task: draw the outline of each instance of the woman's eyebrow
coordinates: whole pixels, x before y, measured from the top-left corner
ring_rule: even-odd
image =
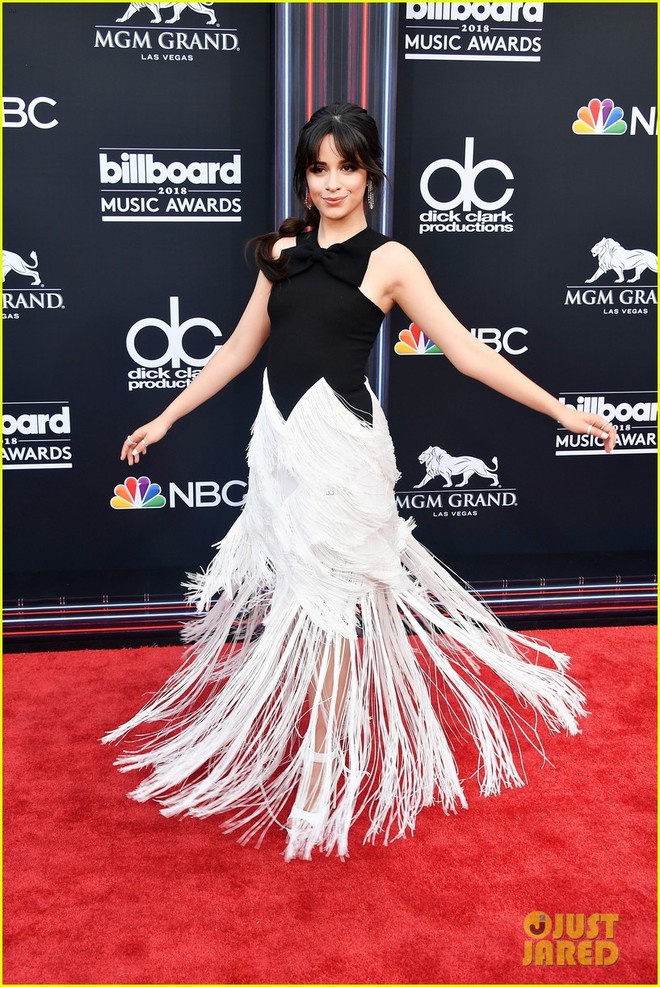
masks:
[[[344,159],[340,159],[339,164],[355,164],[356,162],[351,159],[345,158]],[[316,165],[324,165],[327,163],[316,158],[312,163]]]

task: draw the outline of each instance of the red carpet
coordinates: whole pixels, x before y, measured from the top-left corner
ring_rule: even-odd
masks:
[[[138,781],[139,773],[120,774],[112,764],[118,749],[99,744],[96,738],[128,717],[177,665],[181,647],[5,656],[4,843],[5,925],[4,984],[480,983],[645,984],[656,983],[655,854],[656,706],[655,628],[545,630],[540,636],[574,658],[570,670],[586,690],[590,712],[579,737],[541,734],[554,770],[531,751],[525,761],[529,785],[491,798],[480,798],[476,779],[465,784],[470,808],[446,817],[440,807],[422,811],[414,837],[374,848],[354,839],[346,863],[320,856],[312,862],[282,862],[282,838],[273,831],[260,850],[244,848],[219,831],[217,820],[165,819],[154,804],[139,805],[124,796]],[[619,915],[613,933],[620,957],[612,965],[523,965],[525,915],[531,912]]]

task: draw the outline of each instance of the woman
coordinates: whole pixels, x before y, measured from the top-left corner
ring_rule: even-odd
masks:
[[[304,220],[287,220],[277,233],[258,238],[256,257],[260,270],[254,291],[233,334],[195,379],[157,418],[129,433],[120,454],[132,467],[183,416],[217,393],[252,362],[270,335],[262,398],[248,452],[250,483],[243,511],[222,542],[208,570],[191,581],[189,598],[206,614],[188,626],[184,634],[192,643],[179,669],[132,719],[102,738],[107,743],[146,723],[159,723],[138,749],[116,759],[122,770],[152,769],[130,797],[160,802],[163,814],[222,815],[224,831],[242,830],[240,842],[260,841],[273,823],[287,828],[285,859],[310,858],[313,847],[347,856],[350,825],[366,808],[370,822],[364,841],[405,835],[422,807],[440,801],[446,813],[467,805],[449,740],[459,726],[477,745],[482,795],[524,783],[511,753],[523,737],[544,754],[537,728],[480,679],[481,663],[553,732],[577,733],[586,698],[566,672],[568,658],[504,628],[412,535],[413,522],[398,517],[393,489],[398,475],[386,419],[363,373],[384,315],[397,303],[462,372],[559,422],[570,431],[594,433],[611,453],[617,434],[600,416],[568,409],[470,334],[446,308],[411,250],[370,229],[365,216],[384,177],[377,127],[365,110],[350,103],[319,109],[301,131],[293,185],[305,204]]]

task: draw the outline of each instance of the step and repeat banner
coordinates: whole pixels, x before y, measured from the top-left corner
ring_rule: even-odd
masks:
[[[275,69],[276,27],[282,4],[5,3],[3,288],[5,365],[3,424],[6,589],[8,598],[128,597],[156,585],[177,596],[184,573],[205,564],[242,507],[247,481],[245,453],[260,394],[264,356],[217,397],[179,423],[135,471],[118,459],[126,433],[159,413],[230,336],[252,289],[256,270],[243,251],[248,238],[273,228],[275,109],[282,101]],[[620,448],[608,458],[591,437],[577,437],[457,373],[408,317],[397,311],[390,320],[387,408],[402,476],[396,490],[401,514],[415,519],[424,544],[473,579],[472,558],[498,555],[498,576],[517,579],[520,559],[536,558],[540,573],[551,556],[589,556],[593,574],[610,574],[612,557],[652,550],[654,526],[656,249],[655,244],[655,4],[546,4],[398,3],[398,61],[369,48],[368,71],[388,81],[396,113],[388,150],[394,151],[392,235],[409,245],[423,263],[442,297],[471,332],[567,403],[602,415],[619,426]],[[308,67],[303,40],[289,58]]]
[[[607,573],[614,553],[652,550],[654,542],[657,403],[655,390],[657,290],[656,217],[656,10],[653,4],[570,4],[416,3],[400,5],[394,234],[419,256],[442,298],[471,332],[568,405],[597,413],[618,426],[620,444],[614,456],[604,456],[598,439],[575,435],[456,372],[435,345],[401,314],[394,318],[390,351],[389,412],[402,477],[398,489],[399,509],[416,517],[420,537],[442,556],[459,559],[470,572],[469,557],[502,554],[535,557],[541,576],[550,555],[583,555],[589,575]],[[521,567],[509,560],[512,576]]]
[[[272,11],[267,4],[3,4],[5,22],[3,283],[5,358],[3,441],[6,587],[9,596],[28,593],[36,583],[24,576],[43,574],[39,585],[50,598],[66,591],[66,573],[83,572],[89,594],[137,592],[144,571],[196,569],[212,557],[211,543],[220,539],[240,511],[247,483],[245,452],[260,395],[263,356],[222,394],[177,424],[158,448],[131,469],[118,458],[126,433],[158,414],[194,376],[231,333],[252,290],[257,270],[243,255],[247,239],[272,227],[273,182]]]

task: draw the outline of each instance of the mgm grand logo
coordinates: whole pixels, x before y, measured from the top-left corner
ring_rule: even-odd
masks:
[[[424,477],[410,491],[398,491],[396,495],[398,509],[431,510],[434,517],[461,517],[476,516],[481,508],[508,508],[517,506],[517,497],[515,489],[501,487],[498,473],[499,467],[498,458],[493,456],[490,467],[482,460],[473,456],[454,456],[438,446],[430,446],[418,456],[418,461],[425,469]],[[417,492],[432,483],[435,488]]]
[[[647,315],[652,308],[657,305],[657,289],[655,284],[657,272],[657,255],[651,251],[639,248],[628,249],[610,237],[602,237],[591,249],[591,254],[597,263],[597,270],[580,285],[567,286],[564,305],[573,306],[599,306],[603,315]],[[588,287],[596,282],[598,287]]]
[[[218,24],[213,3],[160,3],[136,2],[129,4],[113,25],[96,25],[94,47],[99,48],[140,50],[142,61],[192,61],[195,52],[206,51],[226,52],[240,50],[236,29],[223,29]],[[117,27],[129,21],[133,22],[127,27]],[[163,19],[160,11],[172,15]],[[180,26],[180,20],[185,13],[184,23]],[[192,21],[192,29],[187,25]],[[204,18],[203,26],[199,19]]]
[[[39,273],[39,262],[35,250],[30,253],[30,262],[26,261],[20,254],[4,249],[2,253],[3,267],[2,277],[3,281],[2,299],[3,303],[3,319],[18,319],[22,311],[64,309],[63,297],[60,289],[46,287],[43,282]],[[9,277],[9,284],[5,283]]]

